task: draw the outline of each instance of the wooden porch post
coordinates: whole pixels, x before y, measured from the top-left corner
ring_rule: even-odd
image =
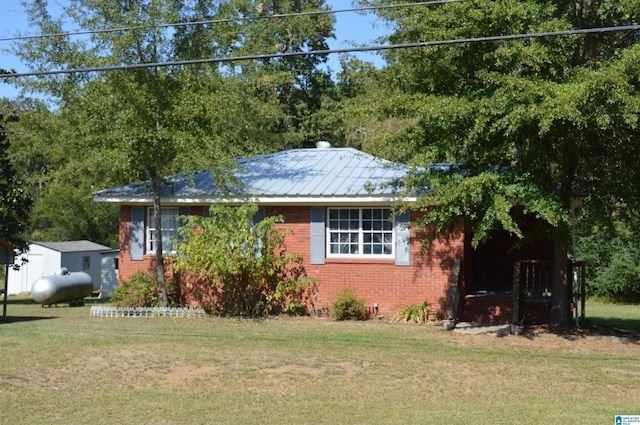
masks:
[[[513,306],[513,312],[512,323],[519,323],[520,319],[519,320],[520,315],[519,311],[520,303],[520,277],[521,261],[514,261],[513,282],[512,294]]]

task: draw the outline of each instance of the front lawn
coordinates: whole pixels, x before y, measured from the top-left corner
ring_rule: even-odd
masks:
[[[393,325],[376,321],[339,323],[323,321],[243,321],[225,319],[89,318],[89,306],[46,308],[13,299],[8,309],[8,321],[0,325],[0,355],[5,365],[0,369],[0,392],[4,404],[0,424],[274,424],[540,424],[563,423],[597,424],[612,423],[615,414],[640,414],[640,344],[613,336],[571,338],[545,334],[531,334],[527,337],[458,334],[432,326]],[[624,314],[624,320],[640,320],[640,314]]]

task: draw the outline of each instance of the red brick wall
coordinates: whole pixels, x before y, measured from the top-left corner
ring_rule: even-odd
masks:
[[[434,314],[446,315],[449,281],[456,258],[462,259],[464,248],[464,239],[461,227],[449,237],[434,241],[425,253],[420,253],[421,237],[412,230],[411,239],[411,266],[396,266],[393,260],[339,259],[326,259],[323,265],[310,264],[310,206],[288,206],[286,207],[266,207],[266,216],[283,215],[286,223],[279,225],[294,231],[285,238],[285,249],[289,252],[299,252],[304,258],[304,266],[308,276],[316,278],[319,282],[314,304],[314,309],[320,311],[329,307],[332,301],[341,289],[347,287],[354,289],[360,298],[365,299],[367,307],[373,309],[374,303],[378,303],[378,313],[389,318],[406,306],[426,301],[430,303]],[[153,256],[146,255],[142,261],[131,261],[128,243],[131,226],[131,207],[124,205],[121,209],[120,244],[120,265],[119,276],[121,280],[127,280],[136,270],[152,270],[154,265]],[[202,214],[203,208],[193,207],[192,214]],[[413,212],[412,220],[416,218],[418,213]]]
[[[301,253],[305,259],[304,264],[307,274],[320,280],[316,297],[315,309],[328,308],[335,297],[342,288],[349,287],[355,290],[359,297],[365,299],[367,307],[371,308],[378,303],[378,313],[389,318],[406,306],[426,301],[430,303],[434,312],[445,314],[447,293],[455,259],[462,258],[464,242],[462,232],[458,232],[447,240],[436,240],[425,254],[420,254],[421,238],[412,231],[411,240],[411,266],[396,266],[394,260],[338,259],[326,259],[323,265],[310,264],[308,260],[310,253],[309,243],[310,237],[310,207],[267,207],[267,215],[284,215],[285,223],[281,226],[291,228],[294,232],[285,239],[285,247],[288,251]],[[416,213],[412,213],[412,220],[416,217]]]

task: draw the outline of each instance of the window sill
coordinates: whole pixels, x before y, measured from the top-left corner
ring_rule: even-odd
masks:
[[[347,258],[325,257],[325,264],[387,264],[395,264],[395,258],[365,258],[361,257]]]

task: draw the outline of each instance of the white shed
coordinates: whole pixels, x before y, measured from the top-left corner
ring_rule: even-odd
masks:
[[[101,253],[102,270],[101,271],[101,281],[100,296],[104,298],[110,297],[118,286],[118,272],[119,250],[109,250]]]
[[[20,258],[24,258],[28,261],[17,270],[10,270],[8,282],[8,294],[17,294],[31,291],[32,284],[41,277],[54,275],[56,270],[62,267],[66,267],[71,272],[83,271],[92,277],[94,290],[100,290],[102,283],[102,257],[104,252],[114,252],[110,247],[84,240],[79,241],[53,242],[34,242],[30,244],[28,252],[16,258],[16,263],[20,265]]]

